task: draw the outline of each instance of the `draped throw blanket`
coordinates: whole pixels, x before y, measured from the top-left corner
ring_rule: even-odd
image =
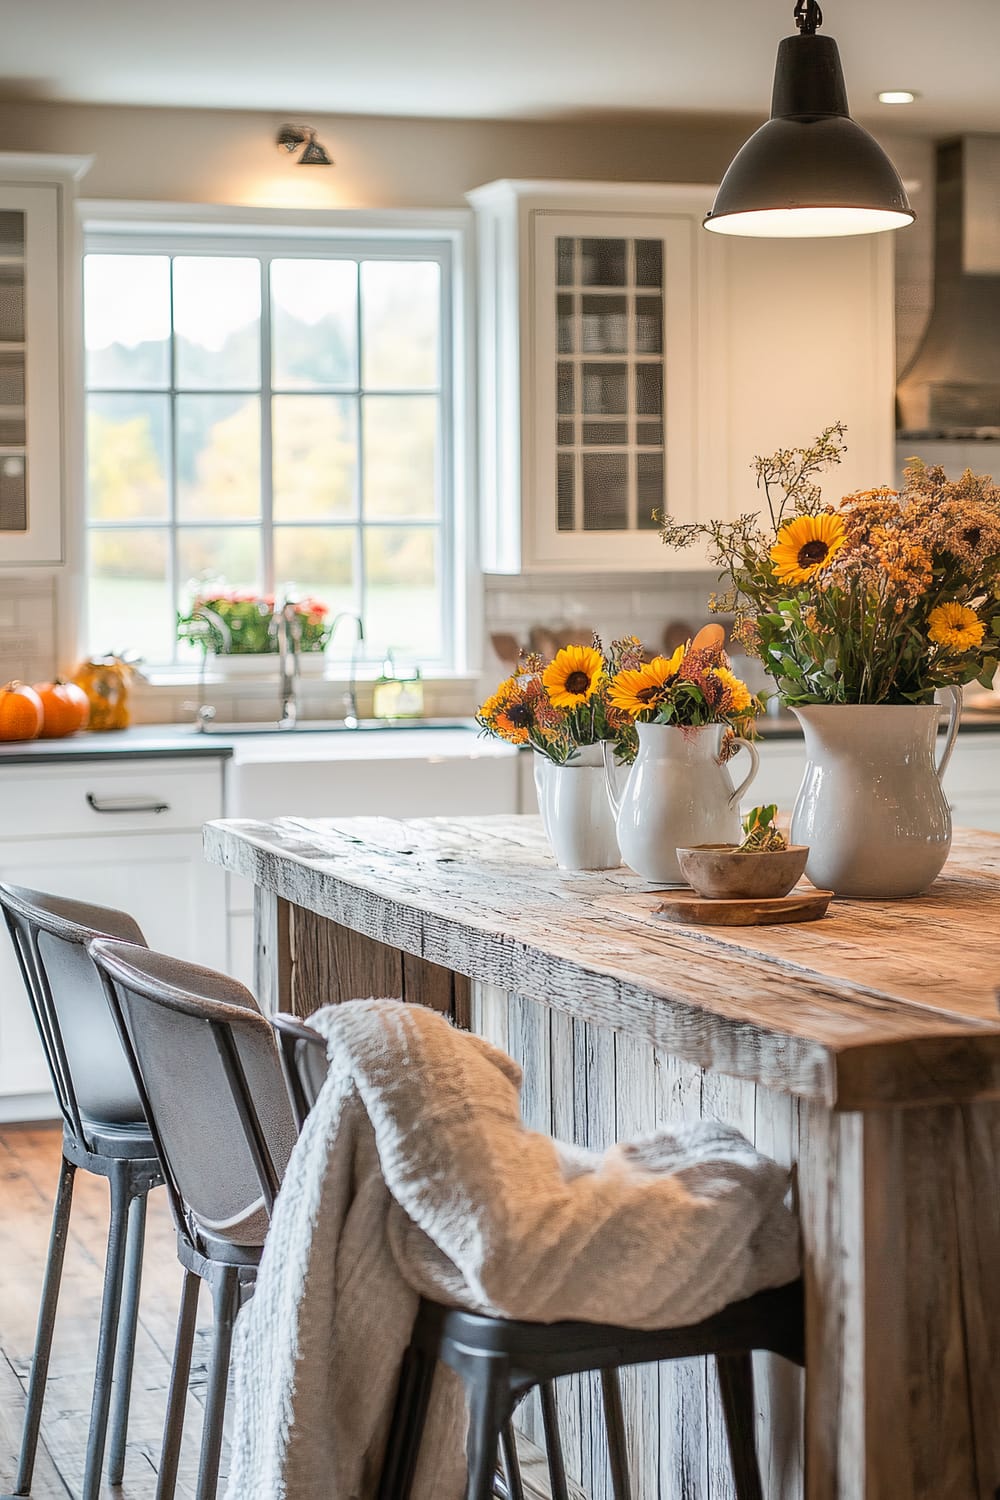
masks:
[[[478,1312],[543,1322],[578,1319],[647,1328],[687,1325],[713,1314],[729,1302],[793,1279],[798,1269],[798,1226],[783,1202],[789,1175],[729,1127],[705,1121],[666,1129],[596,1154],[527,1130],[519,1115],[520,1070],[510,1057],[425,1008],[386,1000],[363,1000],[324,1009],[309,1020],[328,1040],[330,1073],[294,1151],[275,1208],[253,1299],[236,1326],[234,1444],[227,1500],[372,1500],[376,1490],[400,1365],[421,1295]],[[439,1367],[413,1500],[461,1500],[464,1483],[465,1404],[457,1378]]]

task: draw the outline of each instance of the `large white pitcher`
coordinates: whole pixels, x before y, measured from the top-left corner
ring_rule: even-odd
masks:
[[[811,846],[805,873],[814,884],[848,897],[893,899],[919,894],[931,884],[945,863],[952,839],[951,813],[941,785],[958,729],[962,698],[960,689],[949,689],[951,717],[940,758],[935,762],[940,712],[938,705],[814,705],[793,708],[804,729],[807,764],[792,816],[791,842]]]
[[[752,764],[746,779],[735,789],[725,760],[720,757],[725,725],[714,724],[692,729],[660,724],[638,724],[639,751],[620,796],[611,773],[611,746],[605,746],[608,795],[615,811],[618,843],[624,862],[651,883],[662,885],[684,885],[676,857],[676,848],[707,843],[739,843],[742,835],[738,800],[756,776],[759,760],[754,745],[738,737],[734,744],[748,752]]]

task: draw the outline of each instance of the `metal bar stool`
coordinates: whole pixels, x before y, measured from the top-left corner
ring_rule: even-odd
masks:
[[[252,1294],[271,1210],[296,1134],[272,1032],[250,992],[228,976],[127,943],[97,939],[88,950],[103,983],[150,1127],[176,1226],[178,1258],[185,1270],[156,1497],[170,1500],[174,1493],[189,1377],[200,1279],[211,1288],[215,1321],[195,1500],[214,1500],[217,1489],[233,1328],[239,1309]]]
[[[30,1495],[77,1168],[109,1180],[110,1216],[93,1394],[81,1500],[97,1500],[110,1423],[109,1483],[119,1486],[123,1477],[148,1193],[163,1180],[146,1120],[103,989],[86,952],[86,943],[100,934],[144,946],[143,934],[132,918],[121,912],[13,886],[0,885],[0,903],[44,1051],[63,1122],[62,1155],[14,1491],[16,1496]]]
[[[764,1349],[804,1365],[804,1298],[801,1280],[730,1305],[712,1317],[686,1328],[647,1331],[574,1321],[548,1325],[492,1317],[451,1309],[423,1298],[402,1367],[377,1500],[409,1500],[437,1361],[457,1372],[465,1387],[469,1411],[467,1500],[492,1500],[498,1447],[512,1443],[509,1426],[516,1405],[532,1388],[539,1386],[553,1500],[569,1500],[551,1384],[558,1377],[600,1371],[614,1500],[632,1500],[617,1369],[662,1360],[711,1355],[716,1360],[737,1500],[764,1500],[754,1438],[755,1410],[751,1354]],[[326,1041],[318,1032],[287,1015],[273,1017],[291,1097],[297,1114],[313,1100],[327,1070]]]

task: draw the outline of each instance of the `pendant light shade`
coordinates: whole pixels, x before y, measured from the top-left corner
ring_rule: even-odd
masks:
[[[801,31],[780,41],[773,85],[771,118],[752,135],[730,164],[704,225],[713,232],[752,237],[826,237],[872,233],[911,224],[915,216],[897,171],[873,136],[851,119],[837,42],[815,33],[823,17],[813,0],[800,0],[795,10]]]

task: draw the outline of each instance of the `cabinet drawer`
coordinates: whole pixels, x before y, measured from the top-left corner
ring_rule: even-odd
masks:
[[[205,821],[222,816],[222,771],[218,762],[194,765],[178,761],[120,762],[0,770],[0,830],[4,838],[117,834],[145,831],[198,830]]]

